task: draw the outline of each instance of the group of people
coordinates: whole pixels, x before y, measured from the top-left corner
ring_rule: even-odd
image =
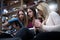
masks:
[[[13,33],[14,37],[18,37],[22,39],[23,40],[35,40],[44,39],[45,36],[46,37],[47,36],[48,38],[47,34],[48,35],[48,33],[46,34],[45,32],[60,32],[60,12],[59,11],[57,12],[49,11],[49,8],[47,4],[43,2],[39,3],[35,8],[33,7],[28,7],[25,9],[27,10],[21,9],[17,12],[17,17],[16,18],[12,18],[12,19],[7,21],[7,22],[2,25],[4,28],[4,26],[7,27],[11,25],[12,25],[13,28],[17,30]],[[25,11],[28,13],[26,15]],[[52,37],[51,33],[49,35]],[[44,35],[44,37],[42,36],[43,35]],[[37,8],[37,12],[36,10]],[[44,33],[45,34],[43,34],[43,33]],[[53,34],[54,34],[55,33],[53,33]]]

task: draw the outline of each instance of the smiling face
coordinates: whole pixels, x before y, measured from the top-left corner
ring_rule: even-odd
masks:
[[[22,20],[24,19],[24,15],[23,11],[19,11],[19,19]]]

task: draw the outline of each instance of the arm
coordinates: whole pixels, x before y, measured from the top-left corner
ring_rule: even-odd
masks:
[[[50,14],[46,22],[46,25],[44,24],[45,22],[43,22],[42,27],[43,30],[50,31],[60,31],[60,24],[57,24],[60,22],[55,20],[57,19],[55,14]],[[58,20],[59,20],[59,19],[58,18]],[[56,22],[57,22],[57,23],[56,24]]]
[[[11,24],[16,21],[18,21],[18,19],[16,18],[12,18],[12,19],[7,21],[6,23],[2,24],[3,28],[5,26],[9,26]]]
[[[60,25],[50,25],[52,26],[43,25],[43,30],[50,31],[59,31],[60,33]]]

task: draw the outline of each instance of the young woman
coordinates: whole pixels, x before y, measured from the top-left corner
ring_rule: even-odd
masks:
[[[27,12],[28,20],[28,24],[27,28],[32,28],[33,26],[33,21],[35,20],[36,16],[36,12],[34,8],[27,8]]]
[[[18,17],[20,22],[26,27],[27,25],[27,17],[24,11],[25,10],[19,10],[17,14]]]
[[[49,12],[48,13],[49,10],[47,9],[49,9],[47,5],[46,7],[46,3],[44,6],[44,3],[40,3],[37,7],[37,8],[41,10],[42,7],[43,14],[42,15],[44,16],[44,20],[42,24],[42,29],[49,32],[54,31],[60,31],[60,14],[59,16],[60,13],[54,12],[53,11]],[[40,7],[41,8],[39,8],[39,7]]]

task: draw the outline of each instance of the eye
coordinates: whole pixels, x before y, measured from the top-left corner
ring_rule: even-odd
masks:
[[[29,13],[33,12],[31,11],[27,12]]]
[[[18,15],[25,15],[22,13],[20,14]]]

